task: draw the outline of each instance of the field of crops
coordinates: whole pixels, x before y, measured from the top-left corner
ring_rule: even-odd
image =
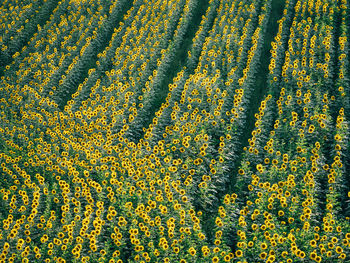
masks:
[[[346,0],[37,0],[1,0],[0,9],[0,262],[104,262],[108,263],[139,262],[190,263],[247,262],[350,262],[350,86],[350,51],[348,42],[350,30],[350,3]]]

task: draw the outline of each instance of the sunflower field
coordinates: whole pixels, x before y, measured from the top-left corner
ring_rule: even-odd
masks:
[[[350,262],[350,103],[350,11],[349,0],[1,0],[0,9],[0,262],[124,263],[129,262],[195,263],[316,262]]]

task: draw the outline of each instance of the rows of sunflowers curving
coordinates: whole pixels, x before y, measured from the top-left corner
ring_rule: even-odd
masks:
[[[0,7],[0,262],[214,262],[350,262],[350,107],[349,44],[350,20],[347,0],[84,0],[2,0]]]

